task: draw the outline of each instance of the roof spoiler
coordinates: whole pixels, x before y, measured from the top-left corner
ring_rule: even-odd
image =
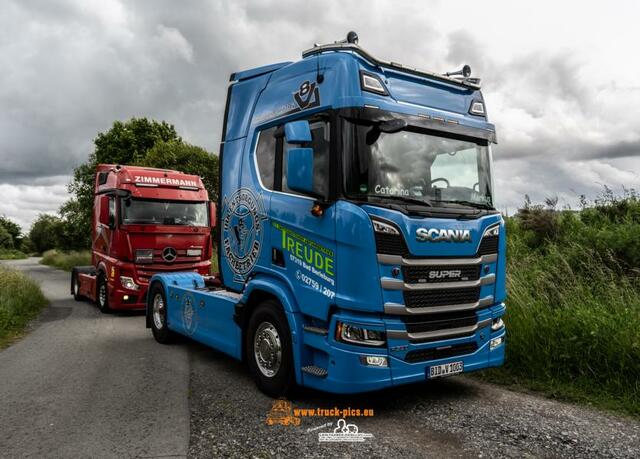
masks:
[[[481,88],[479,78],[469,78],[470,72],[470,68],[465,66],[463,71],[444,74],[439,74],[410,67],[397,63],[384,61],[377,59],[358,45],[358,35],[354,32],[349,32],[346,39],[340,40],[333,43],[322,45],[316,44],[310,49],[303,51],[302,58],[331,51],[349,51],[357,54],[375,66],[403,72],[435,80],[446,83],[478,90]],[[453,75],[459,75],[463,78],[454,78]]]

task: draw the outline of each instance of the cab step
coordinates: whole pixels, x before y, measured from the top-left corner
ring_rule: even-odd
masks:
[[[328,371],[325,369],[314,365],[310,365],[308,366],[302,367],[302,372],[312,375],[317,377],[324,378],[328,375]]]

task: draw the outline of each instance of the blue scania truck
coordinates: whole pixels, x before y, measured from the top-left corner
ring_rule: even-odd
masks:
[[[220,274],[208,277],[192,272],[153,275],[147,298],[147,325],[159,343],[167,343],[179,333],[241,360],[245,360],[260,389],[271,396],[281,395],[296,384],[334,393],[363,392],[501,365],[505,357],[505,226],[494,204],[491,145],[497,141],[494,125],[488,122],[479,79],[470,77],[470,68],[444,75],[379,60],[359,46],[356,33],[350,32],[347,39],[305,50],[301,60],[270,65],[230,75],[220,151],[220,189],[217,207],[217,239]]]

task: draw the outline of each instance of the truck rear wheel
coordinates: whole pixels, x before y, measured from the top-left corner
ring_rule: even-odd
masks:
[[[96,290],[96,304],[99,310],[103,313],[109,313],[111,310],[109,306],[108,293],[108,287],[106,279],[103,273],[98,275]]]
[[[148,305],[151,312],[151,327],[153,335],[156,341],[162,344],[167,344],[172,343],[175,337],[175,333],[168,329],[167,320],[167,302],[163,287],[159,282],[155,282],[149,292],[150,303]]]
[[[287,320],[279,304],[272,300],[267,300],[259,305],[250,318],[245,339],[245,348],[249,368],[259,389],[266,394],[273,397],[285,395],[293,386],[295,381],[293,369],[293,362],[291,336]]]

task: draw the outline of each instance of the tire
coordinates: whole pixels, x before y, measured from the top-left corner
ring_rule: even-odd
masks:
[[[79,285],[78,274],[76,270],[73,270],[71,276],[71,294],[72,294],[75,301],[81,301],[85,298],[83,296],[79,294]]]
[[[108,313],[112,311],[109,306],[108,293],[108,286],[104,274],[100,273],[98,275],[96,287],[96,304],[99,310],[103,313]]]
[[[273,300],[267,300],[259,305],[250,317],[245,338],[245,348],[248,366],[259,389],[266,394],[274,398],[285,395],[294,387],[295,383],[293,368],[293,362],[291,336],[287,320],[279,303]]]
[[[176,336],[175,333],[168,329],[167,320],[167,304],[166,297],[163,286],[159,283],[155,282],[149,292],[149,301],[148,306],[150,309],[151,315],[151,319],[150,323],[153,335],[157,342],[163,344],[169,344],[174,342]]]

